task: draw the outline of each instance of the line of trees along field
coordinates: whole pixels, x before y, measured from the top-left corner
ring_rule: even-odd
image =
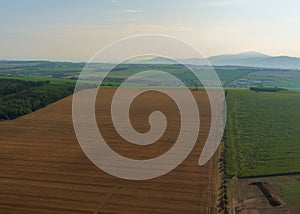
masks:
[[[0,79],[0,120],[14,119],[44,107],[56,101],[72,94],[74,90],[74,84],[72,83],[51,84],[51,81],[27,81],[15,79]]]

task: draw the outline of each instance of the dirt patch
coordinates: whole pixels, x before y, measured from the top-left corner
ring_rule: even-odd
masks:
[[[252,183],[252,185],[256,185],[262,192],[268,200],[270,204],[270,205],[275,206],[279,206],[281,205],[281,201],[280,201],[279,197],[276,192],[271,189],[269,185],[265,182],[256,182]]]
[[[277,191],[278,187],[276,186],[276,182],[270,182],[277,179],[279,183],[282,179],[281,175],[277,177],[254,178],[244,179],[240,179],[236,181],[230,180],[229,182],[232,186],[229,192],[230,201],[232,204],[231,208],[230,213],[245,214],[283,214],[281,213],[297,214],[299,210],[297,210],[296,207],[299,209],[299,205],[293,206],[288,206],[283,199],[282,199]],[[280,201],[281,205],[277,206],[272,205],[274,201],[276,202]],[[284,178],[290,178],[295,176],[287,176]]]

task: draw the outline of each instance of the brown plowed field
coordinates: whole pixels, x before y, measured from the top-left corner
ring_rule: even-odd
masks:
[[[84,154],[77,141],[73,128],[71,111],[72,97],[68,97],[45,108],[16,120],[0,122],[0,214],[42,214],[47,213],[51,214],[106,213],[216,213],[217,183],[217,154],[204,166],[198,166],[198,161],[201,150],[205,141],[210,123],[210,110],[206,94],[201,91],[193,92],[200,107],[201,127],[197,144],[191,154],[181,165],[171,172],[163,176],[145,181],[130,181],[114,177],[105,173],[92,164]],[[154,157],[167,151],[177,137],[179,120],[178,110],[171,100],[163,99],[164,95],[154,92],[148,92],[136,99],[132,105],[131,119],[134,127],[141,132],[146,132],[149,128],[147,121],[148,113],[157,108],[161,108],[165,113],[168,119],[168,128],[160,141],[149,146],[137,146],[128,143],[121,139],[114,129],[111,123],[109,103],[115,89],[105,89],[98,96],[96,108],[98,122],[101,126],[101,132],[112,148],[124,156],[139,159],[144,159]]]

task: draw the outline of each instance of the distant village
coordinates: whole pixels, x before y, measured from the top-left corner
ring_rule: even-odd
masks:
[[[234,88],[246,88],[254,86],[260,86],[258,87],[265,86],[274,86],[274,80],[269,79],[261,80],[257,80],[242,78],[244,79],[238,79],[233,81],[229,83],[228,83],[227,87]]]

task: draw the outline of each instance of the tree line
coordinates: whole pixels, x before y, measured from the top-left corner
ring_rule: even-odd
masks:
[[[74,90],[74,83],[69,83],[51,84],[50,81],[28,81],[13,79],[0,79],[0,120],[14,119],[37,110],[46,106],[56,101],[72,94]]]

